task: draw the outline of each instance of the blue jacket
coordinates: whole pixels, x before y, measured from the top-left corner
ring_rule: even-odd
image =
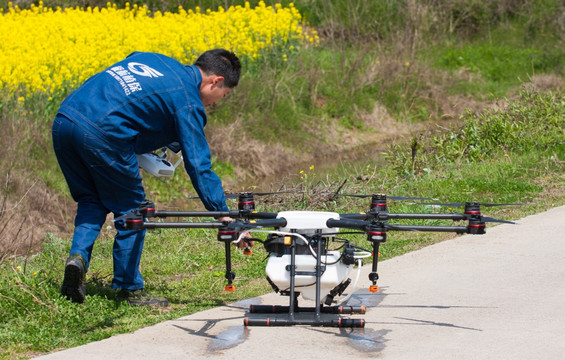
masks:
[[[123,60],[87,80],[82,86],[67,97],[60,107],[59,112],[86,130],[103,137],[119,148],[128,149],[133,144],[136,153],[140,154],[156,150],[177,140],[181,145],[182,153],[186,170],[205,207],[211,211],[228,211],[221,181],[211,169],[211,155],[204,131],[207,119],[199,91],[202,78],[199,69],[195,66],[186,66],[171,58],[160,54],[135,52]]]

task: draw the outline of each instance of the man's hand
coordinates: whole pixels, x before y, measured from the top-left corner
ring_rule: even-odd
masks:
[[[254,241],[247,241],[243,239],[237,243],[237,247],[241,249],[246,249],[250,248],[254,246]],[[217,219],[222,222],[233,222],[234,220],[233,218],[229,217],[224,217]],[[246,238],[250,238],[251,237],[248,232],[244,237]]]
[[[254,241],[250,240],[249,241],[242,239],[241,241],[237,243],[238,248],[247,249],[249,249],[254,246]],[[247,232],[244,236],[244,238],[251,238],[250,234],[248,233]]]

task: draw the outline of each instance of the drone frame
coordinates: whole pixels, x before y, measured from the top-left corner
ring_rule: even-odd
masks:
[[[373,255],[369,291],[375,293],[379,291],[377,283],[379,276],[377,271],[380,245],[386,242],[388,231],[453,232],[459,234],[485,234],[485,222],[498,222],[515,224],[513,222],[483,217],[480,210],[480,204],[475,202],[464,203],[465,209],[463,213],[435,213],[413,214],[389,213],[387,207],[387,195],[376,194],[371,196],[371,206],[368,212],[340,214],[338,219],[330,219],[326,221],[327,228],[342,228],[360,231],[367,234],[367,240],[371,243]],[[326,248],[326,240],[319,231],[312,237],[317,243],[316,265],[312,272],[296,271],[296,236],[290,236],[291,263],[286,269],[290,274],[290,290],[283,295],[289,295],[289,306],[269,305],[250,305],[249,314],[260,314],[244,318],[244,326],[284,326],[303,325],[333,327],[365,327],[364,319],[334,318],[323,317],[322,314],[365,314],[365,306],[325,306],[321,305],[320,281],[324,268],[321,262],[322,255]],[[240,233],[257,229],[286,227],[286,219],[277,217],[278,213],[256,211],[252,193],[244,193],[239,196],[238,210],[222,211],[157,211],[151,201],[142,202],[139,208],[119,217],[114,221],[125,221],[126,227],[133,230],[164,228],[218,228],[218,241],[225,243],[226,271],[225,275],[227,282],[225,291],[234,291],[235,274],[231,269],[231,243],[238,240]],[[316,277],[316,307],[298,307],[298,294],[295,285],[295,277],[302,275],[307,275]],[[469,221],[467,226],[397,225],[387,223],[392,219],[431,219],[461,221]],[[235,221],[195,222],[151,222],[144,219],[155,217],[159,218],[174,217],[231,217]],[[308,314],[313,316],[296,316],[299,314]],[[274,318],[264,314],[275,314]],[[344,289],[333,289],[338,292]]]

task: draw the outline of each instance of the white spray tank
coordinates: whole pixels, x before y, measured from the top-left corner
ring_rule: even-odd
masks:
[[[328,228],[326,224],[328,219],[339,219],[339,214],[334,212],[294,211],[285,211],[278,214],[278,218],[284,218],[287,222],[286,227],[278,229],[282,233],[295,232],[306,237],[315,235],[320,229],[323,237],[332,237],[340,230],[336,228]],[[325,266],[325,270],[320,280],[320,290],[321,302],[324,302],[329,292],[346,280],[353,269],[353,265],[347,265],[340,261],[341,253],[336,250],[328,250],[326,254],[322,255],[322,266]],[[291,263],[291,254],[271,253],[266,268],[266,273],[271,282],[277,286],[280,291],[288,291],[290,287],[290,274],[288,270]],[[301,294],[303,298],[310,300],[316,300],[316,277],[312,275],[295,275],[295,291]],[[309,252],[295,256],[296,272],[315,272],[316,259],[313,253]],[[306,245],[299,235],[295,238],[296,245]]]

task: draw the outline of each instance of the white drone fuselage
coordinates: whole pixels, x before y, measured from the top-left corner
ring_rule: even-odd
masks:
[[[315,235],[317,231],[321,231],[322,237],[331,238],[340,230],[336,228],[328,228],[326,224],[328,219],[339,219],[339,213],[330,212],[298,211],[286,211],[278,213],[278,218],[284,218],[287,222],[286,227],[278,229],[280,234],[293,233],[307,237]],[[336,250],[328,250],[322,255],[321,262],[325,269],[320,279],[320,288],[321,300],[323,301],[330,291],[346,280],[353,269],[353,265],[347,265],[340,261],[341,253]],[[269,279],[282,291],[289,291],[291,278],[289,268],[291,261],[291,254],[279,254],[271,253],[266,268],[266,273]],[[316,277],[312,275],[297,275],[295,277],[295,291],[301,294],[303,298],[310,300],[316,300]],[[295,268],[297,272],[315,272],[317,259],[312,253],[295,255]],[[296,244],[305,245],[300,236],[296,236]]]

